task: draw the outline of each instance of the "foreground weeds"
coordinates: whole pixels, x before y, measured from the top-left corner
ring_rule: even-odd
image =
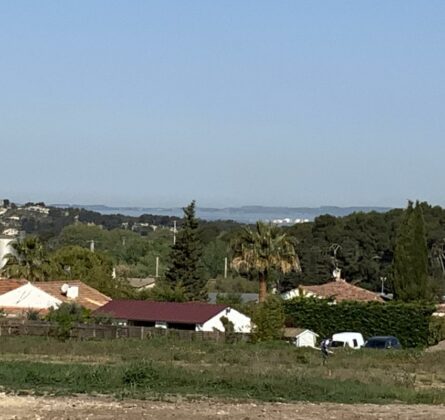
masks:
[[[59,342],[51,339],[32,337],[9,337],[0,339],[0,386],[9,391],[25,391],[59,394],[83,393],[92,394],[109,394],[123,397],[142,398],[159,398],[170,395],[217,397],[247,400],[252,399],[268,401],[299,401],[357,403],[387,403],[392,402],[421,403],[445,403],[443,388],[445,381],[445,352],[429,353],[424,354],[417,351],[339,351],[323,366],[319,352],[312,350],[298,350],[284,343],[256,344],[239,343],[230,345],[210,342],[185,342],[166,338],[141,341],[121,340],[77,342]]]

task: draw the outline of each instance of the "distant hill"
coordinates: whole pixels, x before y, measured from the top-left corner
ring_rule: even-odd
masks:
[[[313,220],[319,215],[327,214],[338,217],[346,216],[355,212],[385,212],[392,209],[388,207],[371,207],[359,206],[347,207],[325,206],[315,208],[309,207],[285,207],[263,206],[242,206],[240,207],[214,208],[198,207],[197,212],[198,217],[204,220],[232,220],[243,223],[252,223],[258,220],[267,220],[271,221],[276,220],[291,219],[293,223],[296,220]],[[54,204],[53,207],[66,208],[80,208],[105,214],[121,214],[135,217],[145,214],[182,217],[182,208],[176,207],[166,208],[144,207],[111,207],[103,205],[59,204]]]

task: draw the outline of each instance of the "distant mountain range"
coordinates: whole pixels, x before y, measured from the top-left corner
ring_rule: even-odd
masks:
[[[262,206],[243,206],[239,207],[215,208],[197,207],[197,216],[204,220],[232,220],[243,223],[253,223],[259,220],[265,220],[272,221],[290,219],[293,223],[297,220],[301,221],[306,220],[313,220],[319,215],[327,214],[338,217],[346,216],[355,212],[385,212],[392,209],[388,207],[373,207],[359,206],[347,207],[325,206],[315,208],[311,207],[284,207]],[[118,213],[130,216],[138,216],[145,214],[172,216],[182,217],[183,213],[180,207],[163,208],[147,207],[113,207],[102,205],[58,204],[53,204],[54,207],[65,208],[80,208],[105,214],[116,214]]]

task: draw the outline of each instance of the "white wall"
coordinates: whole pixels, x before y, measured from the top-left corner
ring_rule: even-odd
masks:
[[[251,323],[251,319],[245,315],[236,310],[232,308],[226,308],[218,314],[203,324],[197,324],[196,331],[212,331],[216,330],[224,332],[225,331],[224,326],[221,321],[221,317],[225,317],[234,324],[235,332],[244,333],[250,333],[252,328]]]
[[[3,268],[7,261],[6,257],[5,259],[4,257],[8,254],[13,252],[13,249],[11,245],[14,239],[12,238],[0,238],[0,269]]]
[[[312,332],[308,330],[307,330],[303,332],[296,338],[295,343],[296,347],[315,347],[316,343],[316,335]]]
[[[28,283],[20,287],[4,294],[0,296],[0,307],[4,307],[30,309],[48,309],[51,307],[57,307],[63,302],[59,300],[43,291],[29,283]]]
[[[315,294],[309,291],[305,290],[300,290],[300,288],[296,288],[281,294],[281,296],[283,300],[288,300],[293,299],[293,298],[302,296],[303,297],[311,297],[315,296]]]

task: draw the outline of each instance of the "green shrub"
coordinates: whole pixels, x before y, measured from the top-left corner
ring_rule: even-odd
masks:
[[[222,324],[223,324],[225,332],[225,342],[230,343],[234,343],[236,339],[236,335],[234,325],[227,317],[224,316],[220,318]]]
[[[278,297],[274,295],[269,295],[266,300],[266,301],[258,305],[253,315],[253,322],[255,326],[252,337],[253,341],[267,341],[276,340],[281,338],[285,319],[285,315],[282,300]]]
[[[26,312],[26,319],[30,321],[37,321],[41,319],[40,312],[35,310],[34,310],[31,309]]]
[[[383,304],[378,302],[341,302],[334,304],[328,300],[312,298],[298,298],[284,302],[286,325],[311,329],[323,337],[327,337],[337,332],[346,331],[354,331],[361,332],[365,338],[376,335],[395,335],[404,347],[426,347],[430,341],[430,323],[434,309],[433,305],[421,303],[404,303],[392,302]]]
[[[431,320],[429,326],[429,345],[434,345],[441,341],[445,340],[445,319],[442,317],[433,316]]]
[[[64,340],[70,337],[71,330],[75,324],[86,322],[90,317],[90,311],[75,303],[65,303],[65,302],[55,309],[51,307],[47,316],[47,320],[55,324],[55,326],[50,333],[58,338]]]
[[[128,366],[124,368],[122,377],[122,381],[124,385],[128,385],[135,388],[142,387],[149,388],[156,384],[157,379],[159,378],[159,374],[151,362],[143,361],[129,364]]]

